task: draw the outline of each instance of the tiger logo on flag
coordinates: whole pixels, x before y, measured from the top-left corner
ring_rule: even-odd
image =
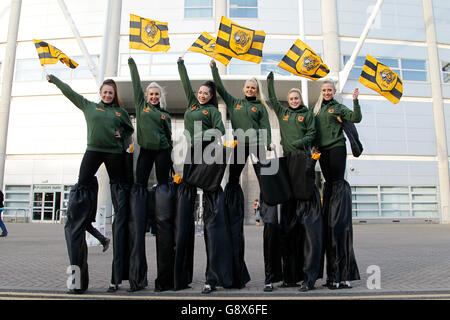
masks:
[[[230,45],[230,49],[237,54],[240,54],[247,53],[250,48],[252,42],[253,36],[253,32],[250,31],[238,26],[234,25],[232,25],[232,36]]]
[[[142,27],[143,29],[141,33],[142,37],[142,40],[146,43],[151,47],[156,44],[160,41],[161,35],[159,28],[157,26],[155,21],[150,21],[146,23],[142,23]]]
[[[394,86],[397,79],[397,75],[391,70],[385,66],[380,64],[378,65],[377,76],[377,83],[381,86],[383,90],[387,90],[388,91],[392,90]]]

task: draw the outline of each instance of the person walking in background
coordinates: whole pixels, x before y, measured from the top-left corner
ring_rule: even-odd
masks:
[[[165,95],[160,85],[152,81],[147,87],[144,95],[138,70],[134,59],[130,57],[128,61],[133,87],[136,112],[137,140],[140,147],[136,170],[136,179],[130,193],[130,225],[132,237],[130,264],[130,291],[136,291],[147,287],[147,266],[145,250],[145,237],[147,222],[147,204],[149,195],[147,189],[149,176],[154,164],[158,184],[155,191],[156,252],[157,256],[157,278],[155,282],[155,291],[173,290],[174,284],[173,270],[174,266],[174,219],[175,211],[173,205],[175,194],[173,186],[169,185],[169,172],[172,165],[171,152],[173,144],[171,130],[171,118],[166,108]]]
[[[8,233],[7,229],[2,219],[2,213],[4,210],[4,195],[2,191],[0,189],[0,229],[2,230],[2,234],[1,232],[0,237],[5,237],[9,234]]]
[[[111,196],[115,214],[113,226],[113,257],[111,283],[107,291],[112,292],[117,290],[120,283],[128,278],[128,191],[129,187],[125,185],[123,140],[127,139],[134,131],[128,113],[121,106],[116,83],[110,79],[105,80],[99,90],[101,101],[97,103],[88,100],[73,90],[65,83],[53,75],[47,75],[47,80],[56,85],[71,102],[84,113],[87,125],[87,148],[82,160],[77,184],[71,190],[69,197],[65,235],[70,263],[79,267],[81,271],[81,288],[70,289],[68,293],[77,294],[85,292],[88,287],[89,281],[87,259],[87,245],[85,239],[85,231],[95,218],[97,202],[98,184],[95,175],[101,164],[104,162],[110,179]]]
[[[256,200],[255,198],[254,203],[254,212],[255,216],[256,226],[260,226],[260,221],[261,217],[260,212],[260,204],[257,198]]]
[[[350,185],[344,180],[347,154],[345,140],[342,125],[342,121],[357,123],[361,122],[362,116],[358,99],[359,92],[356,87],[353,94],[353,111],[338,102],[334,99],[336,91],[334,82],[325,80],[322,84],[319,98],[313,110],[316,122],[317,135],[312,149],[321,153],[319,161],[322,172],[325,179],[323,194],[324,245],[326,260],[327,281],[326,285],[331,289],[351,288],[350,281],[360,279],[359,273],[353,248],[352,209],[352,198]]]

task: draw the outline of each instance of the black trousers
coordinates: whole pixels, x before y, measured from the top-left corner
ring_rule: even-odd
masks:
[[[99,168],[102,163],[106,163],[105,164],[110,180],[110,184],[118,183],[122,183],[124,180],[124,154],[119,154],[102,152],[94,151],[86,151],[83,157],[80,167],[79,175],[78,184],[87,186],[95,175]]]
[[[88,224],[86,228],[87,233],[88,232],[94,237],[103,245],[105,245],[106,241],[106,237],[97,229],[91,224]]]
[[[172,164],[171,155],[170,149],[159,150],[155,150],[145,149],[141,147],[137,163],[136,172],[136,183],[147,186],[148,180],[154,163],[155,165],[156,176],[158,184],[167,184],[168,182],[169,172]]]
[[[239,184],[240,176],[246,164],[248,156],[250,155],[250,151],[255,151],[251,153],[258,157],[259,161],[264,161],[266,158],[265,150],[266,150],[264,146],[259,146],[250,148],[247,144],[244,148],[238,146],[234,149],[233,156],[233,162],[229,166],[229,178],[228,182],[232,183]],[[242,158],[241,152],[244,151],[244,158]]]
[[[319,160],[322,172],[326,182],[332,182],[340,180],[344,180],[345,171],[347,154],[346,150],[346,146],[339,146],[341,147],[336,147],[329,150],[321,150],[321,155]]]

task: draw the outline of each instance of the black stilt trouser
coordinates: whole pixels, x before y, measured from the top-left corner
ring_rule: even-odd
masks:
[[[282,269],[280,247],[280,226],[278,222],[278,206],[269,206],[261,200],[261,215],[264,223],[263,238],[263,252],[264,258],[265,280],[265,284],[269,284],[281,281],[282,279]]]

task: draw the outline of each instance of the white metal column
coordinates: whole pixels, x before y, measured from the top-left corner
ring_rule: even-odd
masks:
[[[341,65],[340,56],[340,50],[338,34],[337,4],[336,0],[321,0],[321,4],[323,44],[323,61],[325,61],[330,70],[329,77],[334,80],[338,80],[338,74],[340,70]]]
[[[8,131],[9,115],[12,88],[15,62],[17,40],[22,0],[11,0],[10,15],[8,30],[6,52],[5,51],[4,68],[2,78],[2,88],[0,102],[0,189],[3,189],[6,155],[7,135]]]
[[[446,133],[443,101],[442,97],[441,78],[438,49],[437,45],[432,0],[422,0],[426,32],[426,36],[428,55],[428,59],[432,98],[435,133],[436,137],[436,155],[438,163],[438,174],[440,198],[441,223],[450,223],[449,196],[450,198],[450,182],[447,143]]]

